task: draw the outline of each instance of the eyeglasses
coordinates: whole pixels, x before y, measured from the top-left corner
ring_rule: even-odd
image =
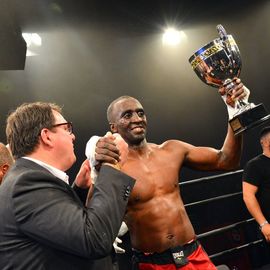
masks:
[[[64,122],[66,123],[61,123],[52,125],[52,127],[58,127],[64,125],[68,126],[67,127],[67,129],[66,129],[69,133],[70,134],[74,133],[73,132],[73,127],[72,122]]]

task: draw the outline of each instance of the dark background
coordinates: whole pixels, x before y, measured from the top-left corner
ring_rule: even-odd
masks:
[[[84,157],[85,144],[92,134],[103,135],[108,128],[106,117],[106,108],[113,99],[121,95],[130,95],[140,99],[145,108],[149,121],[148,140],[159,144],[168,139],[179,139],[195,145],[203,145],[221,148],[227,127],[227,114],[226,109],[216,89],[206,85],[199,80],[191,68],[188,59],[195,51],[218,36],[216,29],[216,24],[222,24],[229,34],[233,35],[241,51],[243,66],[240,78],[251,90],[250,100],[257,104],[263,102],[270,110],[270,96],[268,86],[269,72],[268,68],[270,31],[270,1],[219,1],[215,3],[208,1],[124,1],[60,0],[56,1],[42,0],[21,1],[17,0],[0,0],[1,36],[8,40],[8,48],[2,45],[0,49],[3,52],[15,45],[15,51],[20,57],[21,47],[16,48],[14,33],[19,27],[22,32],[36,32],[42,37],[42,46],[30,50],[39,55],[26,57],[24,70],[0,70],[0,141],[5,142],[5,119],[9,111],[24,102],[41,101],[49,101],[63,105],[66,118],[74,123],[76,139],[76,150],[78,161],[70,172],[72,178]],[[168,26],[175,26],[186,33],[186,38],[178,47],[165,47],[161,41],[163,30]],[[259,128],[246,133],[242,164],[261,151],[257,140]],[[183,169],[182,178],[186,180],[203,176],[202,172],[197,173]]]
[[[200,47],[218,37],[215,25],[222,24],[229,34],[233,35],[241,51],[243,66],[240,78],[251,91],[250,101],[258,104],[262,102],[270,111],[269,77],[270,1],[178,1],[167,0],[145,1],[65,0],[0,0],[0,141],[6,143],[5,134],[5,120],[8,113],[23,102],[44,101],[54,102],[63,106],[65,118],[74,123],[76,139],[75,148],[78,160],[69,173],[72,180],[84,158],[85,144],[92,135],[103,135],[107,130],[106,109],[111,101],[121,95],[130,95],[139,99],[145,108],[148,119],[148,141],[159,144],[168,139],[179,139],[195,145],[211,146],[217,148],[222,146],[227,127],[227,114],[225,106],[216,89],[202,83],[191,69],[188,59]],[[187,209],[196,230],[199,234],[207,229],[233,222],[249,217],[239,196],[236,201],[227,199],[228,207],[225,203],[215,204],[215,208],[207,208],[203,214],[200,208],[192,213]],[[245,133],[241,169],[250,158],[261,152],[258,137],[260,127]],[[162,32],[168,26],[173,26],[185,32],[186,38],[178,47],[167,47],[162,44]],[[42,46],[28,48],[37,55],[24,58],[25,54],[20,37],[20,32],[38,33],[42,39]],[[210,185],[191,190],[182,188],[185,204],[201,198],[194,198],[189,194],[205,195],[213,195],[213,190],[219,191],[229,184],[227,180],[219,186]],[[183,169],[180,175],[182,181],[213,175],[218,172],[199,172]],[[241,190],[241,174],[237,174],[237,191]],[[245,266],[238,269],[249,270]],[[225,215],[232,215],[228,220]],[[239,206],[244,212],[240,214]]]

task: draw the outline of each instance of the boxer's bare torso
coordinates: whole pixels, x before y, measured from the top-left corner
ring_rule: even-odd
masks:
[[[238,167],[241,153],[242,138],[234,136],[230,126],[221,151],[210,147],[197,147],[179,140],[169,140],[160,145],[153,144],[146,141],[146,134],[147,120],[142,106],[139,101],[131,97],[123,96],[112,102],[108,108],[107,115],[112,133],[119,133],[129,146],[129,152],[127,161],[123,165],[122,170],[137,180],[131,195],[126,213],[125,220],[129,228],[132,247],[144,252],[161,252],[171,247],[185,244],[195,237],[194,230],[185,210],[183,202],[180,195],[179,184],[179,175],[180,171],[183,166],[199,170],[224,170]],[[108,151],[102,152],[98,160],[103,161],[105,155]]]
[[[136,184],[131,195],[125,220],[129,228],[133,248],[146,252],[161,252],[169,248],[186,243],[195,237],[195,233],[185,210],[180,194],[178,178],[180,169],[184,160],[185,152],[184,146],[181,152],[180,144],[173,141],[169,141],[160,146],[149,144],[140,151],[131,149],[127,161],[122,170],[136,179]]]

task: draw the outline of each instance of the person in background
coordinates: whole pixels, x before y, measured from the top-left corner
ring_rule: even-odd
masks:
[[[112,135],[107,137],[107,143],[114,152],[114,162],[102,164],[93,192],[92,197],[85,207],[85,201],[88,190],[91,186],[89,161],[84,161],[74,183],[73,189],[69,184],[69,180],[66,172],[75,162],[74,146],[75,136],[72,129],[72,123],[67,121],[62,114],[61,108],[55,104],[49,103],[35,102],[23,104],[8,116],[6,130],[7,142],[16,161],[6,175],[0,190],[0,214],[1,218],[0,229],[0,270],[14,269],[19,270],[91,270],[94,260],[107,256],[110,252],[124,216],[130,193],[135,183],[134,179],[119,170],[126,161],[127,147],[126,142],[118,140],[117,145]]]
[[[252,216],[257,222],[262,233],[267,242],[270,242],[270,224],[267,222],[270,221],[270,126],[262,128],[260,135],[260,142],[262,149],[262,153],[248,161],[244,168],[242,179],[243,199],[248,210]]]
[[[14,161],[10,151],[6,145],[0,142],[0,186],[2,182],[5,175],[9,169],[12,165]]]

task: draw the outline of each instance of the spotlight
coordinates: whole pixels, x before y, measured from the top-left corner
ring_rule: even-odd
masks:
[[[39,34],[35,33],[22,33],[22,35],[27,45],[27,51],[26,56],[33,56],[38,55],[37,53],[32,50],[35,50],[35,47],[39,47],[42,46],[42,39]]]
[[[166,29],[163,35],[163,39],[162,40],[164,45],[176,46],[177,45],[181,42],[182,37],[185,35],[183,31],[179,31],[173,28],[170,28]]]

